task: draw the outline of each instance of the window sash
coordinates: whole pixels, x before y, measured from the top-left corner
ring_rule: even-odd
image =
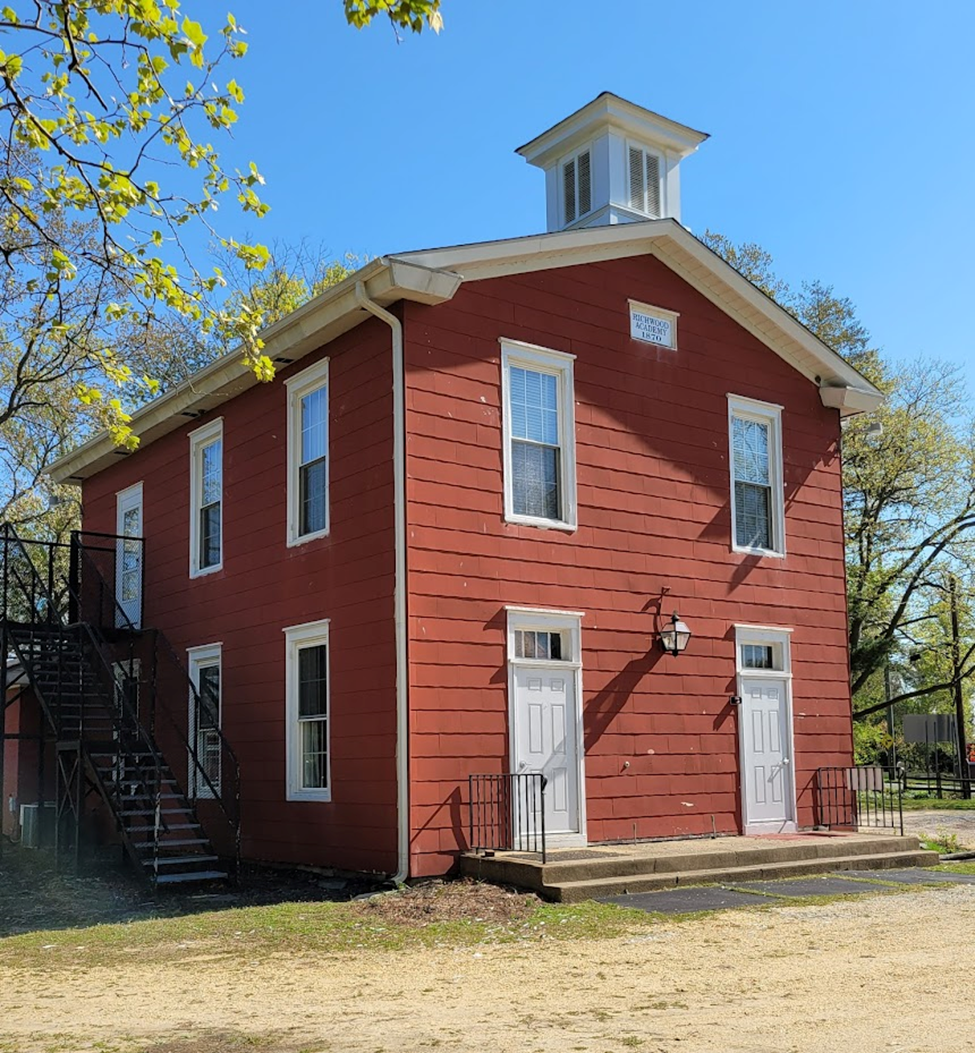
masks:
[[[511,423],[511,455],[513,512],[517,515],[558,521],[563,517],[560,389],[561,379],[558,375],[541,370],[534,370],[522,365],[510,364],[509,369],[509,411]]]
[[[300,761],[299,768],[300,790],[325,790],[329,788],[328,773],[328,748],[327,717],[299,718],[298,724],[299,732]]]
[[[195,433],[191,433],[191,488],[192,502],[190,528],[190,572],[192,576],[219,568],[222,564],[222,547],[223,449],[222,419],[218,419]]]
[[[742,547],[769,550],[773,550],[772,503],[771,487],[735,481],[735,536],[736,544]]]
[[[328,408],[328,360],[323,360],[289,381],[288,424],[289,467],[288,486],[289,515],[288,520],[288,544],[292,545],[328,533],[328,461],[329,431]]]
[[[730,456],[733,506],[732,543],[735,549],[779,555],[784,554],[784,509],[781,485],[782,462],[780,408],[729,395]]]

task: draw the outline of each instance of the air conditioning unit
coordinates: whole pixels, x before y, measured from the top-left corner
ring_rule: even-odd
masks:
[[[28,848],[39,848],[44,835],[49,833],[53,828],[53,823],[56,806],[53,802],[45,802],[42,814],[40,805],[36,803],[30,804],[21,804],[20,810],[21,846]]]

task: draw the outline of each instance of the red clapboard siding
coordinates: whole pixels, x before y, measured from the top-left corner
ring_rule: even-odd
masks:
[[[740,823],[737,716],[726,700],[736,690],[734,623],[792,627],[793,697],[800,826],[812,825],[811,772],[820,764],[849,763],[851,757],[838,415],[822,406],[815,386],[655,259],[642,257],[468,283],[448,304],[405,306],[409,542],[412,874],[442,873],[465,842],[467,774],[508,768],[505,604],[584,611],[582,630],[588,836],[593,841],[737,831]],[[570,534],[503,522],[500,336],[574,353],[579,529]],[[728,393],[781,404],[783,425],[787,558],[762,560],[731,552],[727,415]],[[628,298],[679,311],[677,353],[629,340]],[[695,632],[688,652],[676,659],[656,650],[653,615],[646,607],[665,591],[662,614],[678,608]]]
[[[281,381],[323,357],[320,351],[283,370],[273,384],[256,387],[89,479],[83,488],[85,528],[115,532],[115,493],[143,479],[147,562],[145,624],[163,629],[177,650],[219,641],[223,644],[223,727],[241,762],[243,849],[248,857],[390,872],[396,870],[395,683],[393,608],[392,378],[388,327],[371,320],[330,344],[330,536],[293,548],[286,547],[286,389]],[[330,730],[332,753],[332,802],[285,801],[284,627],[330,618]],[[193,580],[188,577],[188,433],[218,414],[224,417],[224,564],[221,572]]]

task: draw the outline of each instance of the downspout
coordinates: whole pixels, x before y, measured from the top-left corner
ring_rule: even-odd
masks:
[[[355,300],[365,310],[388,325],[392,336],[394,516],[394,608],[396,675],[396,770],[397,784],[398,868],[391,881],[401,884],[409,875],[409,777],[408,759],[409,749],[407,635],[406,540],[405,429],[405,391],[403,329],[401,321],[367,297],[363,281],[356,281]]]

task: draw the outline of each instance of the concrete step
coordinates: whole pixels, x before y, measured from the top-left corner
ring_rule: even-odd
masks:
[[[919,850],[917,838],[908,836],[884,835],[873,837],[856,838],[810,837],[783,840],[731,838],[705,841],[648,843],[636,852],[629,846],[598,845],[592,848],[591,855],[582,850],[571,859],[559,860],[557,850],[545,865],[521,853],[501,853],[492,857],[463,856],[460,869],[463,874],[540,891],[548,886],[633,876],[668,875],[704,870],[722,873],[733,869],[796,861],[823,862],[828,870],[833,860],[860,855],[891,855]]]
[[[544,898],[558,902],[570,903],[634,893],[655,891],[681,886],[706,884],[719,882],[723,884],[754,880],[771,880],[841,870],[876,870],[936,865],[939,858],[937,853],[918,850],[867,855],[861,854],[829,859],[817,858],[717,869],[697,870],[562,882],[545,886],[538,891]]]

